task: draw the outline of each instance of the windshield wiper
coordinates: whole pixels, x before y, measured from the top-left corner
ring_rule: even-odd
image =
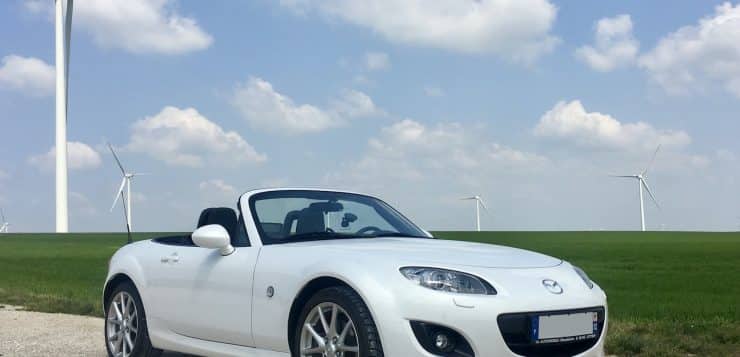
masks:
[[[382,232],[384,233],[380,233],[368,236],[366,236],[370,238],[383,237],[398,237],[417,238],[430,238],[426,236],[421,236],[412,234],[397,232]]]
[[[313,240],[327,240],[341,238],[358,238],[361,236],[332,232],[308,232],[304,233],[292,235],[283,239],[287,242],[291,242]]]

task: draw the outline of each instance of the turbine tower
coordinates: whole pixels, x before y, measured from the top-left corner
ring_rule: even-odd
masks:
[[[66,12],[63,0],[55,0],[55,55],[56,77],[56,136],[55,140],[56,158],[56,233],[67,233],[69,229],[68,222],[67,141],[66,128],[67,124],[68,92],[68,77],[71,30],[73,7],[73,0],[66,0]]]
[[[655,159],[660,148],[659,144],[653,155],[651,160],[648,165],[641,173],[634,175],[611,175],[612,177],[625,178],[631,178],[637,180],[639,193],[640,205],[641,226],[641,230],[644,231],[646,230],[645,219],[644,207],[643,188],[649,195],[651,199],[658,208],[660,207],[655,197],[651,191],[647,183],[646,179],[648,170],[652,165]]]
[[[122,203],[124,206],[124,212],[128,231],[130,232],[132,228],[131,203],[131,181],[135,176],[146,175],[143,173],[130,173],[125,170],[113,148],[109,143],[108,146],[123,176],[120,187],[116,192],[116,195],[110,210],[112,212],[119,198],[122,198]],[[124,194],[124,188],[126,192]]]
[[[2,209],[0,207],[0,233],[8,233],[9,222],[7,222]]]
[[[467,197],[460,199],[463,200],[475,200],[476,202],[476,225],[477,231],[481,231],[480,220],[480,209],[481,205],[487,212],[487,208],[481,197],[477,195],[469,197]]]

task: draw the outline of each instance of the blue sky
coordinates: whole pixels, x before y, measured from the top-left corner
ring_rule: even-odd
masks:
[[[422,1],[301,0],[208,2],[160,0],[115,1],[93,0],[76,2],[70,71],[69,139],[76,146],[70,149],[70,224],[72,231],[107,231],[123,229],[121,210],[109,211],[120,176],[104,143],[116,146],[125,165],[133,171],[153,173],[134,180],[134,229],[164,231],[192,229],[203,206],[233,205],[240,191],[276,185],[336,187],[378,194],[428,229],[473,229],[474,206],[458,198],[479,193],[491,209],[481,218],[485,229],[587,230],[640,228],[636,182],[609,178],[609,174],[635,174],[645,167],[658,143],[663,145],[647,177],[662,209],[646,200],[648,228],[659,230],[736,230],[740,224],[740,155],[738,110],[740,106],[740,4],[717,2],[632,1],[584,2],[544,0]],[[14,231],[51,231],[54,227],[54,177],[48,153],[54,144],[53,26],[50,1],[16,0],[0,3],[0,202]]]

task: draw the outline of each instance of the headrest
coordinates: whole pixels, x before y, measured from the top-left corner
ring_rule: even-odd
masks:
[[[319,232],[324,232],[326,229],[324,220],[324,216],[323,211],[312,208],[306,208],[301,210],[297,220],[296,231],[297,234]]]
[[[216,208],[208,208],[203,210],[199,218],[197,227],[199,228],[206,225],[217,224],[225,228],[231,237],[235,237],[237,228],[237,217],[236,213],[233,209],[224,207],[220,207]]]

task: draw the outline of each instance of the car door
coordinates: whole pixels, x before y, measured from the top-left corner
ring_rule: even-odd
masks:
[[[161,259],[166,266],[161,270],[166,277],[167,289],[160,296],[166,300],[158,302],[166,312],[166,324],[172,332],[185,336],[205,340],[247,346],[253,346],[251,326],[252,276],[260,248],[247,247],[236,247],[234,253],[223,257],[218,250],[191,246],[173,246],[170,252]]]

